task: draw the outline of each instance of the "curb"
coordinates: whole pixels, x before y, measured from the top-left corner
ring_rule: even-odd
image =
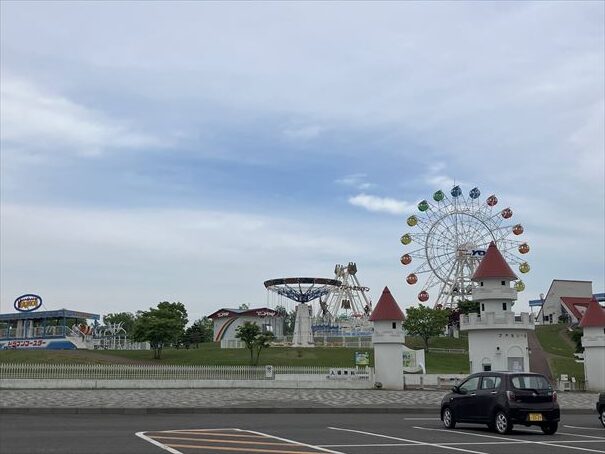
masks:
[[[138,408],[116,407],[100,407],[96,408],[86,407],[0,407],[0,415],[13,414],[37,415],[48,414],[96,414],[131,415],[172,414],[435,414],[439,415],[439,407],[294,407],[290,408],[284,407],[158,407]],[[597,413],[592,409],[568,409],[562,411],[562,415],[591,415]]]

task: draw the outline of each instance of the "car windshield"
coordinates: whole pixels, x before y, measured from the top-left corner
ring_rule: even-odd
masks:
[[[540,375],[519,375],[512,377],[513,388],[520,389],[548,389],[551,387],[547,379]]]

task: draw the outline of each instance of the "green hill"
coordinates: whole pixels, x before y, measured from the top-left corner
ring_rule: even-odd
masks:
[[[547,354],[547,359],[554,377],[557,378],[564,374],[582,381],[584,380],[584,368],[582,363],[577,363],[573,355],[575,351],[575,343],[571,338],[570,333],[565,324],[556,324],[554,325],[545,325],[536,327],[536,334],[542,348]]]
[[[249,365],[249,352],[245,349],[221,349],[219,345],[214,343],[204,343],[199,348],[185,349],[164,349],[161,360],[153,360],[151,351],[117,351],[67,350],[62,351],[52,350],[8,350],[0,351],[0,363],[94,363],[129,363],[197,365]],[[354,366],[354,354],[357,350],[370,352],[370,360],[373,365],[373,348],[332,348],[318,347],[307,349],[299,348],[272,347],[262,352],[259,365],[292,366],[329,366],[350,367]],[[468,354],[436,351],[438,352],[426,352],[427,373],[468,373]],[[466,338],[457,339],[447,338],[435,338],[431,343],[431,347],[443,349],[467,349]],[[421,339],[409,338],[405,343],[412,348],[419,348],[422,344]]]

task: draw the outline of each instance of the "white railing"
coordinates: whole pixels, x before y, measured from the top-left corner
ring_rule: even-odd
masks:
[[[274,380],[278,376],[287,376],[299,379],[327,379],[334,369],[345,369],[358,371],[354,375],[361,380],[368,380],[370,368],[347,368],[311,366],[307,367],[295,366],[196,366],[174,365],[148,365],[102,364],[39,364],[17,363],[2,363],[0,367],[0,379],[66,379],[89,380]]]

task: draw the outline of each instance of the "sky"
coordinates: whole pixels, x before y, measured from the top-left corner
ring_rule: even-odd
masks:
[[[11,312],[14,299],[24,293],[40,294],[47,309],[67,308],[103,314],[144,309],[165,300],[185,303],[191,321],[223,307],[264,306],[269,302],[263,281],[286,276],[332,277],[335,263],[357,262],[359,278],[375,302],[386,285],[403,308],[417,303],[418,286],[408,286],[399,259],[404,250],[399,241],[418,202],[458,182],[466,192],[475,186],[513,209],[514,221],[522,223],[531,249],[527,259],[531,266],[515,310],[527,310],[527,301],[547,292],[552,279],[592,280],[594,293],[605,291],[605,189],[604,2],[132,2],[14,2],[1,2],[1,143],[1,312]]]

